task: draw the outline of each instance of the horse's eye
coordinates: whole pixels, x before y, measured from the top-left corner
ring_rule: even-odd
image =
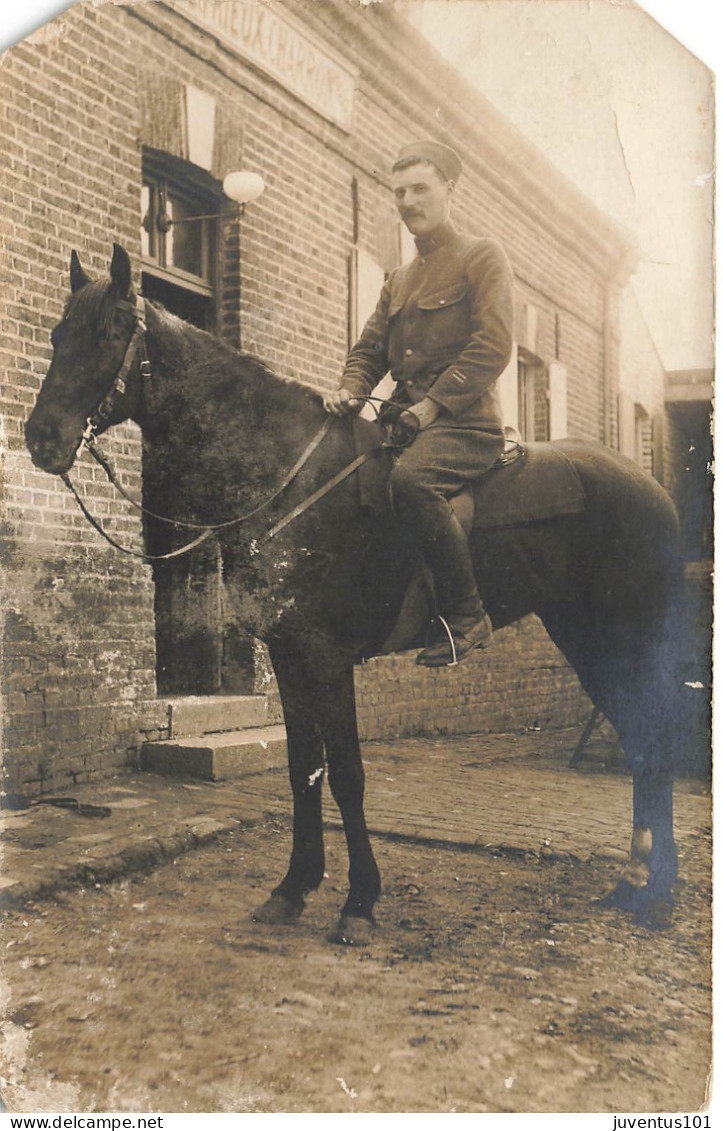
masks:
[[[111,322],[102,324],[95,329],[94,337],[96,345],[102,345],[112,341],[120,336],[116,326],[112,320]]]
[[[116,341],[127,336],[128,332],[127,328],[122,320],[116,317],[111,320],[110,323],[102,327],[96,334],[96,340],[97,344],[101,344]]]

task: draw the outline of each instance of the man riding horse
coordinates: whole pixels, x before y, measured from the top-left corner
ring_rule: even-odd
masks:
[[[325,409],[336,416],[356,411],[389,370],[397,383],[392,399],[418,433],[413,443],[402,452],[391,474],[392,499],[404,535],[416,546],[432,573],[440,616],[438,636],[417,656],[417,663],[429,667],[448,666],[491,642],[492,625],[479,596],[466,536],[448,501],[495,463],[504,448],[504,431],[495,385],[511,357],[514,314],[512,272],[503,249],[493,239],[469,237],[458,232],[450,221],[451,203],[463,165],[456,151],[435,141],[420,141],[402,148],[392,168],[392,187],[399,215],[415,239],[417,254],[411,262],[395,269],[385,283],[377,306],[348,357],[339,388],[325,397]]]
[[[287,873],[254,916],[269,925],[294,922],[325,875],[322,797],[324,767],[342,818],[349,853],[349,889],[333,939],[366,945],[382,885],[364,814],[364,779],[355,708],[354,665],[383,645],[402,601],[407,572],[389,559],[386,522],[370,531],[369,514],[386,515],[388,459],[378,461],[365,506],[347,471],[357,463],[350,428],[330,429],[319,395],[297,382],[281,379],[253,357],[139,299],[132,287],[132,265],[126,250],[115,244],[109,280],[91,281],[73,252],[70,264],[71,292],[53,336],[53,359],[25,430],[34,465],[68,479],[81,443],[130,418],[140,427],[149,466],[148,489],[159,483],[168,509],[155,517],[194,539],[174,557],[217,532],[223,561],[225,623],[267,642],[283,705],[294,806],[293,845]],[[673,771],[685,740],[678,665],[680,570],[677,517],[667,492],[646,472],[611,449],[570,439],[562,450],[543,444],[524,467],[528,497],[545,501],[562,465],[577,485],[571,510],[552,501],[552,511],[472,539],[473,558],[495,626],[502,627],[535,612],[619,736],[633,775],[633,835],[629,862],[606,903],[632,911],[650,927],[667,923],[677,865],[673,828]],[[409,516],[410,483],[421,482],[423,539],[431,542],[442,598],[467,652],[486,638],[462,621],[485,622],[471,585],[472,571],[460,545],[446,502],[456,487],[477,476],[502,447],[502,429],[491,388],[508,355],[512,317],[508,267],[495,244],[459,237],[448,223],[447,209],[458,165],[424,164],[414,146],[413,163],[395,174],[402,213],[419,232],[422,249],[414,263],[394,273],[351,361],[343,390],[327,402],[340,413],[373,386],[388,366],[402,382],[395,400],[424,427],[396,465],[395,492],[400,511]],[[505,498],[513,495],[513,471],[503,473]],[[447,663],[452,650],[443,644],[438,655]]]

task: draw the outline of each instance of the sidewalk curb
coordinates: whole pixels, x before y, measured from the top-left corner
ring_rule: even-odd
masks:
[[[32,902],[49,898],[62,891],[99,886],[130,875],[152,871],[174,858],[214,841],[242,826],[247,827],[256,823],[236,818],[225,820],[199,818],[189,828],[179,830],[162,837],[150,837],[144,842],[134,843],[105,859],[61,866],[36,882],[13,881],[0,891],[0,910],[16,909]]]

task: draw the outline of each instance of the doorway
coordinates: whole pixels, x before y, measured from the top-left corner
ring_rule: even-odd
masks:
[[[198,167],[155,149],[144,152],[141,202],[142,294],[184,320],[212,333],[217,329],[219,211],[222,195],[220,184]],[[251,639],[225,627],[222,559],[217,541],[209,538],[200,548],[178,558],[153,563],[157,690],[160,696],[243,694],[254,689],[254,647]],[[144,453],[143,473],[145,505],[159,514],[173,513],[173,484],[161,485],[159,476],[154,473],[148,453]],[[169,525],[146,518],[145,535],[150,555],[163,554],[176,547]]]

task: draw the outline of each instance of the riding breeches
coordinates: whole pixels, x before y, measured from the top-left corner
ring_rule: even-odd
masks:
[[[410,447],[405,449],[392,471],[390,482],[393,503],[404,535],[423,555],[433,576],[440,610],[445,615],[461,614],[474,615],[480,607],[467,540],[452,510],[448,500],[488,470],[500,456],[505,445],[502,432],[457,427],[436,423],[421,432]]]

